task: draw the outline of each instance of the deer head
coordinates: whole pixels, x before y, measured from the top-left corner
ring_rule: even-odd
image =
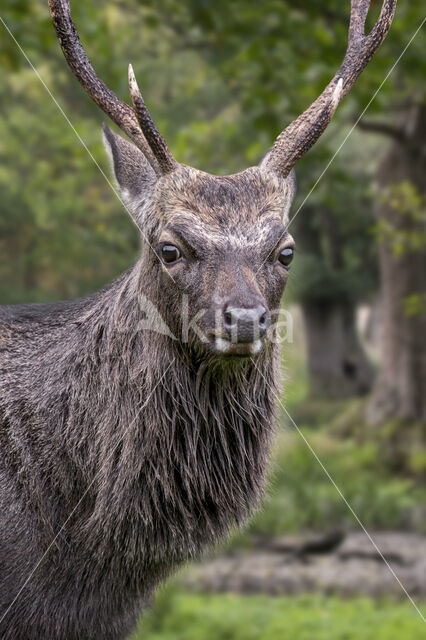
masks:
[[[199,330],[190,339],[196,347],[215,355],[252,356],[260,353],[286,284],[295,244],[287,229],[289,209],[295,192],[293,168],[296,162],[316,141],[324,131],[340,101],[350,89],[386,36],[396,8],[396,0],[384,0],[379,18],[368,35],[363,34],[370,0],[352,0],[347,51],[339,70],[315,102],[280,134],[260,165],[231,176],[217,177],[176,162],[155,125],[140,93],[131,65],[129,69],[129,84],[132,107],[120,100],[97,76],[84,51],[71,18],[69,0],[49,0],[51,15],[65,57],[72,71],[89,95],[135,144],[127,142],[104,125],[104,139],[123,200],[146,241],[142,268],[149,268],[163,304],[167,301],[167,316],[175,331],[180,329],[180,305],[177,299],[185,293],[193,317],[197,318]]]

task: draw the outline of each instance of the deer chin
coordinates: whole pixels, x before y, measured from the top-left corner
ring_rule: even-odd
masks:
[[[246,357],[252,357],[258,355],[262,349],[262,342],[259,338],[252,342],[236,343],[229,340],[223,337],[216,337],[212,345],[212,350],[219,355],[227,356]]]

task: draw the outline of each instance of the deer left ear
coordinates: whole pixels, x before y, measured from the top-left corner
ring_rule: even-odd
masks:
[[[110,158],[114,175],[122,200],[134,221],[141,230],[144,226],[144,209],[152,193],[156,180],[156,175],[143,154],[137,147],[112,131],[107,125],[103,123],[103,139],[106,150]]]

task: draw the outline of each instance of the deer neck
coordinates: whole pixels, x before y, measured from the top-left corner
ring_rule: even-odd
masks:
[[[86,353],[101,351],[103,355],[94,374],[99,391],[93,412],[86,422],[87,442],[93,442],[93,425],[96,425],[95,443],[91,453],[94,473],[93,500],[88,525],[103,534],[91,537],[102,546],[111,544],[111,538],[126,551],[130,564],[143,556],[159,563],[165,557],[179,559],[197,554],[206,546],[245,520],[261,497],[274,422],[275,397],[278,380],[278,354],[274,348],[257,359],[233,364],[194,357],[181,343],[162,333],[154,333],[142,326],[135,332],[134,273],[130,273],[115,286],[113,297],[108,290],[101,305],[110,308],[109,324],[101,323],[101,314],[92,309],[87,320],[86,331],[92,347]]]

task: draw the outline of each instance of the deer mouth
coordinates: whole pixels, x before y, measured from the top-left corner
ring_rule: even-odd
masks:
[[[250,357],[258,355],[262,349],[262,342],[259,338],[251,342],[234,342],[224,337],[220,337],[216,336],[212,344],[212,349],[218,354],[225,356]]]

